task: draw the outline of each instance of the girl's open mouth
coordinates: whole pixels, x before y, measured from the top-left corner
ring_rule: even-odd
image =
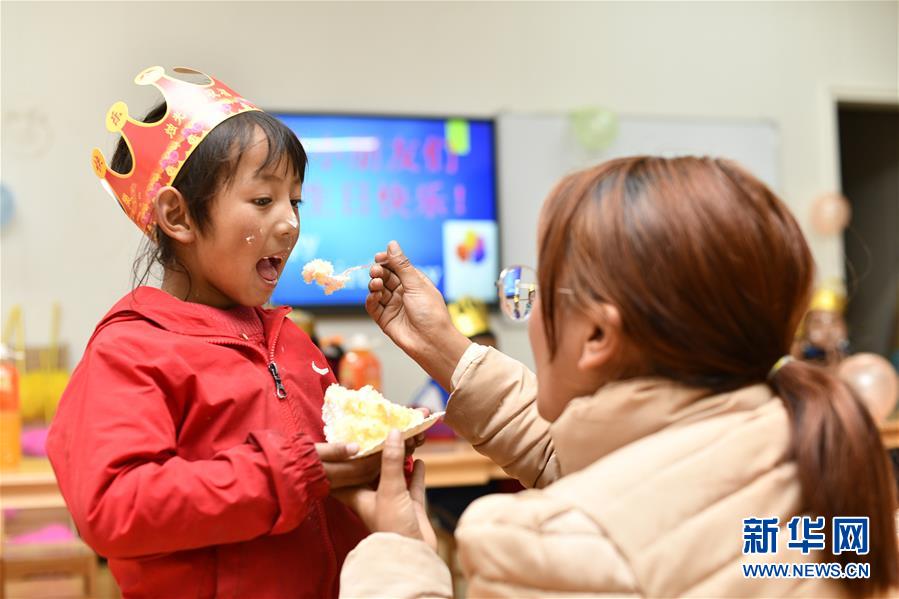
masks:
[[[277,283],[279,276],[281,266],[283,262],[283,258],[278,256],[269,256],[259,260],[256,265],[256,270],[266,283],[273,285]]]

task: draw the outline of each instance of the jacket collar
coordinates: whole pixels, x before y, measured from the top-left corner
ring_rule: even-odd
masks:
[[[594,395],[573,399],[550,428],[555,451],[563,476],[580,470],[614,451],[638,440],[663,430],[724,413],[751,410],[776,397],[767,385],[759,384],[722,394],[714,394],[706,389],[684,386],[668,379],[654,378],[639,378],[604,385]]]
[[[124,296],[106,315],[97,326],[94,335],[107,325],[121,320],[146,320],[165,330],[186,335],[223,338],[246,339],[240,335],[245,330],[252,328],[254,318],[261,321],[266,339],[273,339],[278,333],[286,315],[291,310],[288,306],[271,309],[239,307],[231,310],[223,310],[199,304],[182,301],[159,289],[142,285]]]

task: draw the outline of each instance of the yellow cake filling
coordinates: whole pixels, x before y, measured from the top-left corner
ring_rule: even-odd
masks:
[[[390,402],[371,386],[366,386],[358,390],[347,389],[337,384],[331,384],[326,391],[322,413],[326,440],[330,442],[357,443],[360,447],[360,452],[364,452],[384,441],[392,429],[404,430],[421,423],[424,419],[422,412]]]

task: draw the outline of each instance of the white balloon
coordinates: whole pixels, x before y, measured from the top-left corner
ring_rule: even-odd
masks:
[[[848,384],[865,404],[878,424],[884,422],[894,409],[899,398],[899,377],[891,363],[879,355],[868,353],[860,353],[847,358],[840,363],[837,370],[838,376]]]
[[[847,199],[838,193],[829,193],[818,196],[812,203],[811,216],[811,222],[814,229],[819,233],[825,235],[832,235],[840,233],[849,223],[851,216],[851,208]]]

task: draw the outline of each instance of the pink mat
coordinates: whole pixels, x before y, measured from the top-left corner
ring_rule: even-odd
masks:
[[[56,523],[50,524],[30,532],[8,537],[6,540],[6,544],[17,545],[55,543],[69,541],[75,539],[76,537],[69,527],[63,524]]]

